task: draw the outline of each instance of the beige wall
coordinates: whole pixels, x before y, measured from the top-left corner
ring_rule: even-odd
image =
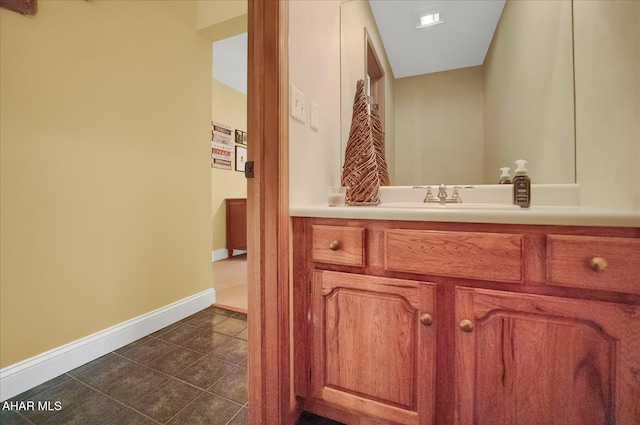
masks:
[[[198,30],[211,28],[213,26],[217,26],[229,21],[244,20],[246,28],[246,18],[248,11],[248,4],[246,0],[218,0],[214,1],[206,0],[199,0],[197,6],[196,27]],[[236,29],[237,33],[246,32],[241,30]]]
[[[395,79],[370,7],[368,1],[362,0],[352,0],[347,2],[343,2],[340,7],[341,31],[340,37],[341,69],[341,139],[342,143],[341,152],[341,168],[344,161],[344,154],[349,136],[352,116],[353,104],[358,80],[366,80],[365,53],[366,46],[364,29],[366,28],[385,73],[385,116],[384,120],[385,130],[385,155],[392,184],[395,184],[396,164],[396,130],[394,82]]]
[[[574,5],[575,24],[576,104],[577,170],[581,201],[585,205],[640,210],[640,92],[640,1],[599,1],[577,0]]]
[[[397,185],[438,184],[466,184],[477,181],[482,174],[483,136],[483,70],[481,66],[403,78],[395,80],[396,140],[403,142],[397,144],[396,161],[396,177],[392,184]]]
[[[534,183],[575,183],[572,39],[571,26],[571,3],[567,1],[547,0],[531,1],[507,1],[484,63],[484,183],[497,183],[500,167],[514,167],[515,159],[526,159],[530,177]]]
[[[289,82],[306,94],[307,102],[306,125],[293,119],[289,119],[289,195],[291,204],[298,205],[326,204],[326,186],[339,184],[341,167],[340,152],[340,0],[289,1]],[[311,99],[318,103],[319,121],[319,128],[316,132],[310,128],[308,112]]]
[[[37,16],[29,18],[0,9],[0,99],[1,199],[0,368],[60,346],[210,288],[211,208],[210,152],[211,82],[211,41],[195,33],[196,2],[187,1],[41,1]]]
[[[243,33],[247,31],[248,22],[247,18],[248,8],[248,4],[247,0],[197,0],[196,27],[199,33],[213,41],[215,41]]]
[[[211,169],[212,205],[212,250],[222,249],[226,248],[226,211],[225,198],[247,198],[247,183],[243,173],[235,171],[235,148],[232,154],[233,170]],[[246,95],[216,80],[212,80],[212,120],[225,124],[235,129],[247,131],[247,100]]]

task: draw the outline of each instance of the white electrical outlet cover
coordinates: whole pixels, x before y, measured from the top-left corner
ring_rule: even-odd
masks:
[[[305,114],[306,116],[306,95],[303,93],[292,84],[291,83],[290,92],[290,113],[291,117],[299,121],[304,124],[306,123]]]

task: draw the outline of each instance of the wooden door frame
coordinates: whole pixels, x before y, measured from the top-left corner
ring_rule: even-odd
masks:
[[[247,180],[248,281],[248,370],[250,425],[277,424],[293,424],[297,415],[296,402],[291,396],[290,311],[290,224],[288,194],[288,64],[287,48],[288,24],[288,6],[286,0],[248,0],[248,160],[255,163],[254,178]]]

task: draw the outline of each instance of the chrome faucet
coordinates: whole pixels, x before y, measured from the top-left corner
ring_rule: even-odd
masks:
[[[447,188],[445,184],[440,184],[439,187],[438,195],[436,196],[433,195],[431,186],[413,186],[414,189],[422,188],[426,188],[427,192],[425,197],[423,201],[425,203],[438,203],[443,205],[450,203],[461,203],[463,202],[458,189],[462,188],[469,189],[475,188],[472,186],[454,186],[454,190],[450,198],[447,192]]]
[[[432,192],[432,187],[430,186],[413,186],[413,189],[427,189],[427,192],[424,199],[423,198],[423,203],[427,203],[436,202]]]
[[[445,204],[448,202],[448,198],[447,189],[445,184],[440,184],[439,187],[439,191],[437,197],[439,199],[439,203],[441,204]]]
[[[432,189],[430,186],[427,188],[427,192],[424,199],[423,198],[423,203],[433,202],[430,200],[434,199],[432,191]]]

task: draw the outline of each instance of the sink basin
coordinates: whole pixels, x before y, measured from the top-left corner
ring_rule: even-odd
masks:
[[[391,202],[387,203],[382,203],[378,205],[378,207],[395,208],[422,209],[462,210],[477,209],[492,209],[507,210],[520,209],[520,207],[516,205],[493,203],[463,203],[455,204],[457,203],[444,204],[434,203],[412,202]]]

